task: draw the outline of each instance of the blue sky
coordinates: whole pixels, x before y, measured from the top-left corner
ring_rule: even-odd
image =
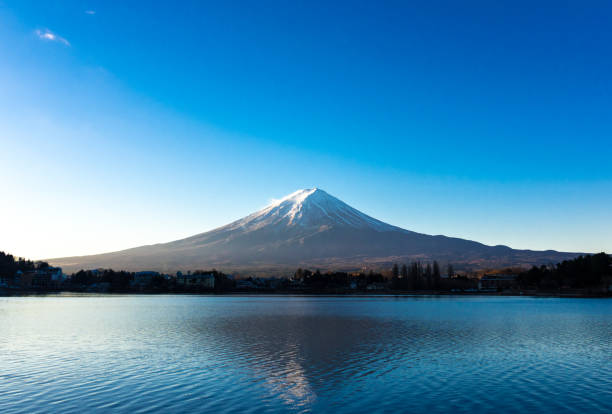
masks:
[[[507,2],[220,2],[138,2],[0,0],[0,169],[4,190],[0,211],[10,222],[0,234],[0,249],[33,258],[88,254],[172,240],[208,230],[239,218],[298,188],[319,187],[378,219],[419,232],[451,235],[510,247],[572,251],[612,251],[612,5],[608,2]]]

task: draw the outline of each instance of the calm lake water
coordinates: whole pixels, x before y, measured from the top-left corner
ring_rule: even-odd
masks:
[[[498,412],[612,413],[612,300],[496,297],[308,297],[265,296],[225,297],[195,296],[104,296],[72,297],[45,296],[0,298],[0,413],[69,412],[234,412],[273,413],[296,412],[346,413],[365,412]]]

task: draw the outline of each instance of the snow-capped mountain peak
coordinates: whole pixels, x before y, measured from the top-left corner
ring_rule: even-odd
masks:
[[[263,209],[229,225],[233,228],[241,228],[249,230],[255,230],[264,226],[279,225],[290,227],[296,226],[309,227],[342,227],[367,228],[379,231],[396,230],[396,228],[373,218],[355,209],[319,188],[299,190],[275,201]]]
[[[531,265],[563,260],[577,256],[573,253],[543,252],[514,250],[504,246],[487,246],[473,241],[417,233],[387,224],[366,215],[319,188],[300,190],[273,202],[261,210],[227,225],[180,240],[92,256],[50,259],[50,263],[75,271],[79,269],[100,267],[133,270],[151,269],[163,271],[189,270],[217,267],[225,270],[230,269],[252,271],[258,269],[268,275],[275,271],[285,275],[299,266],[327,268],[357,268],[365,265],[377,267],[414,260],[438,260],[473,266],[475,262],[483,266],[498,267],[522,264]]]

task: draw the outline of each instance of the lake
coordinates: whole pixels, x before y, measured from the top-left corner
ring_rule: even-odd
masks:
[[[273,413],[314,412],[325,413],[470,412],[522,413],[529,412],[584,413],[612,413],[612,300],[509,297],[443,297],[173,296],[49,296],[0,298],[0,413],[71,412],[150,412]]]

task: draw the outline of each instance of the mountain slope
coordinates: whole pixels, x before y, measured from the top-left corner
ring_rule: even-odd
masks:
[[[189,270],[215,267],[229,271],[258,271],[264,273],[274,273],[292,270],[299,266],[349,270],[367,266],[371,267],[386,266],[390,263],[417,259],[450,262],[458,266],[484,267],[539,264],[564,260],[577,254],[545,251],[515,250],[505,246],[487,246],[473,241],[443,236],[432,236],[413,232],[387,224],[364,214],[320,189],[308,189],[297,191],[259,211],[225,226],[181,240],[98,255],[53,259],[48,260],[52,264],[64,267],[66,271],[100,267],[133,270],[151,269],[163,271]]]

